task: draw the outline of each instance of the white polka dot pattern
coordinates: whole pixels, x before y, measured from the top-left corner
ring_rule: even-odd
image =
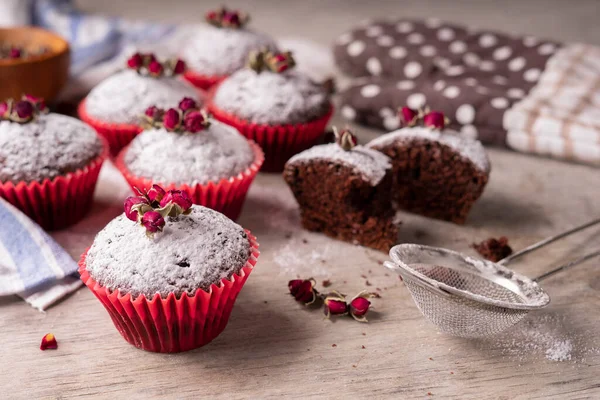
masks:
[[[353,57],[360,55],[365,49],[366,46],[364,42],[358,40],[353,42],[348,45],[347,50],[348,54]]]
[[[426,104],[426,98],[424,94],[420,93],[414,93],[407,97],[407,106],[414,109],[418,109],[422,107]]]
[[[371,84],[366,86],[362,87],[361,92],[362,96],[366,98],[369,98],[377,96],[380,92],[381,90],[379,86],[374,84]]]
[[[411,61],[405,65],[404,72],[407,78],[414,78],[418,77],[421,73],[422,72],[422,68],[421,64],[415,61]]]
[[[377,58],[373,57],[372,57],[367,60],[366,68],[373,76],[377,76],[380,75],[382,71],[382,67],[380,62]]]

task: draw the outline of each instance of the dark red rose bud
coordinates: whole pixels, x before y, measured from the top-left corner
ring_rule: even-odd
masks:
[[[187,213],[191,209],[193,202],[190,196],[186,191],[176,190],[169,190],[160,202],[160,207],[164,208],[170,204],[174,206],[174,211],[168,214],[171,216],[176,216],[183,213]]]
[[[179,59],[177,59],[173,67],[173,73],[174,75],[178,75],[184,73],[186,69],[186,64],[183,60]]]
[[[56,349],[58,348],[58,344],[56,338],[52,333],[49,333],[43,336],[40,347],[40,350],[44,351],[48,349]]]
[[[199,111],[191,111],[185,116],[184,121],[184,126],[186,131],[192,133],[196,133],[206,128],[206,121],[204,115]]]
[[[181,111],[187,111],[191,109],[195,109],[197,108],[197,104],[195,100],[191,98],[187,97],[184,97],[180,102],[178,106]]]
[[[140,205],[148,205],[148,208],[150,208],[148,201],[146,198],[138,196],[130,196],[125,200],[124,205],[124,211],[127,218],[133,221],[137,221],[138,217],[138,213],[140,210]]]
[[[222,16],[221,20],[222,26],[227,27],[239,27],[241,24],[241,19],[239,13],[235,11],[225,11]]]
[[[351,316],[356,320],[360,322],[368,322],[365,316],[369,310],[371,304],[368,298],[373,297],[377,297],[377,294],[363,291],[356,296],[351,301],[349,305],[349,311]]]
[[[221,13],[216,11],[210,11],[205,14],[205,18],[207,22],[212,23],[217,21],[220,20],[221,16]]]
[[[342,315],[348,313],[348,306],[346,302],[344,297],[340,294],[336,292],[328,294],[324,301],[324,313],[328,318],[332,315]]]
[[[446,126],[447,120],[443,113],[438,111],[431,111],[423,116],[423,122],[424,126],[432,128],[442,130]]]
[[[139,53],[136,53],[130,57],[127,61],[127,64],[128,68],[137,70],[143,66],[144,64],[143,56]]]
[[[163,125],[166,130],[170,131],[174,131],[178,129],[181,125],[181,117],[180,113],[177,109],[171,108],[164,113],[163,120]]]
[[[296,301],[301,302],[306,305],[314,303],[317,297],[317,292],[314,288],[315,282],[313,279],[304,280],[298,279],[288,281],[288,287],[291,294],[295,299]]]
[[[24,96],[23,94],[22,100],[28,101],[33,104],[38,111],[43,112],[47,111],[47,107],[43,98],[34,96],[29,94],[25,94]]]
[[[148,190],[147,194],[148,198],[151,202],[155,202],[155,201],[159,203],[163,199],[166,194],[166,191],[160,186],[156,184],[153,184],[151,188]]]
[[[20,58],[22,54],[21,49],[14,47],[12,47],[9,52],[9,58],[14,59]]]
[[[405,106],[406,107],[402,107],[400,112],[401,116],[401,120],[403,124],[403,126],[407,126],[410,127],[415,125],[418,119],[419,113],[418,111]]]
[[[28,101],[22,100],[16,103],[14,107],[14,111],[15,111],[19,119],[23,121],[28,121],[33,118],[35,109],[33,104]]]
[[[162,230],[165,224],[165,221],[161,214],[155,211],[147,211],[143,216],[141,221],[143,226],[146,228],[147,233],[153,234]]]
[[[156,77],[160,76],[163,72],[164,68],[163,68],[162,64],[155,60],[152,60],[148,65],[148,71],[150,75]]]
[[[151,106],[146,109],[145,114],[148,117],[152,119],[159,119],[162,115],[164,112],[163,110],[155,106]]]

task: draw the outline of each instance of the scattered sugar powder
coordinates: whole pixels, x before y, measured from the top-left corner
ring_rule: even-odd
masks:
[[[193,293],[199,288],[206,290],[214,283],[218,284],[220,280],[240,271],[250,257],[250,246],[248,238],[243,228],[219,213],[204,207],[194,205],[191,214],[167,219],[163,232],[156,234],[154,238],[147,238],[144,228],[122,215],[110,222],[96,237],[87,255],[87,269],[93,279],[110,290],[119,290],[123,293],[131,293],[134,297],[143,294],[150,298],[157,293],[164,297],[173,292],[178,295],[185,292]]]
[[[330,275],[324,266],[324,262],[328,260],[336,260],[339,256],[339,250],[336,246],[329,243],[330,239],[310,242],[310,246],[297,237],[290,240],[274,254],[273,260],[280,268],[280,276],[293,277],[299,276],[303,277],[314,276],[325,277]]]
[[[183,97],[190,97],[200,101],[198,91],[190,84],[180,78],[170,77],[154,78],[140,75],[132,70],[124,70],[107,78],[95,87],[86,98],[86,112],[92,117],[107,122],[116,123],[137,124],[147,108],[154,105],[160,108],[168,108],[175,107]]]
[[[423,127],[407,127],[383,135],[373,140],[367,144],[368,147],[381,146],[386,146],[397,141],[410,141],[416,139],[421,139],[438,142],[452,148],[464,158],[470,161],[480,170],[487,173],[491,168],[490,162],[486,152],[480,141],[463,137],[457,132],[450,130],[446,130],[442,132]]]
[[[363,176],[375,187],[385,175],[387,170],[391,168],[390,159],[385,155],[376,151],[359,145],[348,151],[343,150],[339,145],[333,143],[319,146],[315,146],[296,155],[287,162],[290,164],[301,163],[313,160],[322,160],[339,162],[351,168]]]
[[[243,119],[260,124],[290,124],[303,123],[320,118],[326,114],[330,107],[329,96],[323,86],[314,82],[307,76],[293,69],[282,73],[277,73],[266,71],[257,74],[254,70],[247,68],[236,72],[221,83],[216,92],[213,100],[216,106]]]
[[[572,344],[570,340],[565,340],[563,341],[559,341],[553,344],[554,345],[546,350],[546,358],[553,361],[564,361],[571,360],[571,352],[573,348]]]
[[[125,156],[125,163],[132,173],[166,185],[170,183],[194,185],[195,184],[204,184],[210,181],[216,182],[223,178],[228,178],[236,176],[248,168],[254,160],[254,153],[247,140],[235,129],[227,125],[214,121],[209,128],[194,134],[182,134],[170,132],[163,129],[155,129],[144,131],[134,139]]]
[[[36,120],[29,123],[23,124],[7,121],[0,122],[0,181],[39,181],[47,178],[52,179],[56,177],[81,168],[100,155],[102,151],[102,144],[93,129],[77,119],[57,114],[39,115]]]
[[[274,41],[264,34],[247,29],[223,29],[210,26],[198,28],[192,35],[191,39],[187,41],[182,52],[182,57],[188,64],[191,70],[206,75],[229,75],[247,65],[250,52],[260,49],[266,49],[277,52],[277,46]]]

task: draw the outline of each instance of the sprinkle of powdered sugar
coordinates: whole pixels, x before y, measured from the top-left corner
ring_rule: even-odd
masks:
[[[184,134],[169,132],[164,129],[155,129],[144,131],[134,139],[125,156],[124,162],[133,174],[164,184],[172,183],[192,185],[197,184],[205,184],[210,181],[216,182],[221,179],[236,176],[250,166],[254,158],[254,153],[248,141],[234,128],[216,121],[212,121],[209,128],[193,134]]]
[[[82,168],[102,153],[102,143],[93,129],[77,119],[57,114],[45,114],[37,117],[34,121],[24,124],[8,121],[0,121],[0,181],[41,181],[47,178],[51,179]]]
[[[93,118],[111,123],[137,124],[147,108],[154,105],[160,108],[167,108],[176,107],[183,97],[190,97],[200,101],[198,91],[190,84],[180,78],[168,77],[154,78],[140,75],[132,70],[124,70],[109,77],[93,88],[86,99],[86,112]]]
[[[148,238],[143,227],[128,219],[123,214],[112,221],[97,235],[87,255],[86,267],[92,278],[111,291],[118,290],[123,294],[128,293],[135,297],[142,294],[149,298],[158,293],[164,298],[170,293],[181,294],[185,292],[192,294],[199,288],[206,290],[213,284],[217,284],[224,278],[229,278],[234,273],[238,273],[250,257],[250,245],[249,240],[243,228],[219,213],[205,207],[194,205],[191,214],[167,219],[163,232],[155,234],[155,238]]]
[[[213,100],[217,107],[248,121],[261,124],[290,124],[303,123],[320,118],[326,114],[330,107],[328,94],[322,85],[315,83],[307,76],[295,70],[291,70],[281,73],[266,71],[258,73],[248,68],[236,72],[220,84]]]
[[[450,130],[446,130],[442,132],[424,127],[407,127],[383,135],[373,140],[366,145],[370,147],[386,146],[396,141],[409,141],[415,139],[420,139],[438,142],[448,146],[458,152],[464,158],[470,161],[480,170],[487,173],[490,171],[491,167],[486,151],[480,141],[463,137],[457,132]]]
[[[382,153],[364,147],[359,145],[348,151],[343,150],[338,144],[332,143],[323,145],[315,146],[292,157],[288,162],[288,164],[302,163],[317,160],[321,160],[339,162],[351,168],[363,176],[370,182],[372,186],[376,186],[385,176],[387,170],[391,168],[390,159]]]
[[[277,52],[277,44],[266,35],[247,29],[226,29],[209,26],[207,27],[199,27],[190,40],[186,43],[181,56],[188,64],[191,70],[208,76],[217,75],[228,75],[244,67],[248,62],[249,55],[252,51],[266,49]]]

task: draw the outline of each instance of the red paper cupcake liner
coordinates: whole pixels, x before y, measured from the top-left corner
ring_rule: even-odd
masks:
[[[228,76],[222,75],[217,75],[211,76],[203,75],[194,71],[188,70],[183,75],[185,79],[191,83],[196,87],[203,90],[208,90],[215,85],[219,83]]]
[[[159,184],[166,190],[182,190],[187,192],[191,196],[194,203],[200,205],[207,207],[222,213],[232,220],[236,220],[240,214],[248,191],[264,161],[264,154],[260,147],[255,143],[251,141],[249,142],[254,154],[254,161],[248,168],[234,177],[221,179],[219,182],[209,182],[206,184],[197,184],[192,186],[184,184],[176,184],[164,182],[158,182],[145,178],[134,175],[127,167],[124,161],[125,155],[129,146],[123,149],[115,161],[115,165],[124,177],[132,189],[149,190],[153,184]]]
[[[79,264],[79,272],[83,282],[101,302],[108,312],[116,328],[126,341],[138,348],[149,351],[167,353],[173,353],[191,350],[208,344],[222,332],[227,324],[236,299],[245,282],[255,266],[260,253],[256,239],[250,232],[246,230],[251,246],[251,256],[238,274],[234,274],[228,279],[222,279],[220,285],[211,285],[208,292],[200,289],[193,295],[183,294],[179,299],[172,292],[164,299],[158,293],[149,301],[143,294],[134,299],[130,294],[122,294],[118,291],[111,291],[101,285],[92,278],[86,268],[86,258],[88,250],[82,255]]]
[[[45,230],[58,230],[74,224],[82,219],[90,209],[93,201],[93,197],[100,170],[107,155],[107,146],[104,142],[105,149],[101,155],[96,158],[86,166],[66,175],[40,181],[0,182],[0,196],[20,210]]]
[[[101,121],[93,118],[87,114],[85,105],[86,101],[85,98],[79,105],[77,110],[79,118],[84,122],[94,128],[98,134],[105,138],[109,145],[111,157],[116,157],[122,148],[129,144],[143,129],[139,126],[134,124],[115,124]]]
[[[263,171],[268,172],[279,172],[283,171],[285,163],[294,155],[315,145],[324,132],[328,122],[333,113],[333,106],[331,106],[327,114],[316,120],[304,124],[284,125],[268,125],[251,123],[241,119],[236,116],[216,107],[210,99],[207,104],[209,112],[213,114],[214,118],[234,127],[247,138],[252,140],[261,146],[265,154],[265,162],[263,166]]]

